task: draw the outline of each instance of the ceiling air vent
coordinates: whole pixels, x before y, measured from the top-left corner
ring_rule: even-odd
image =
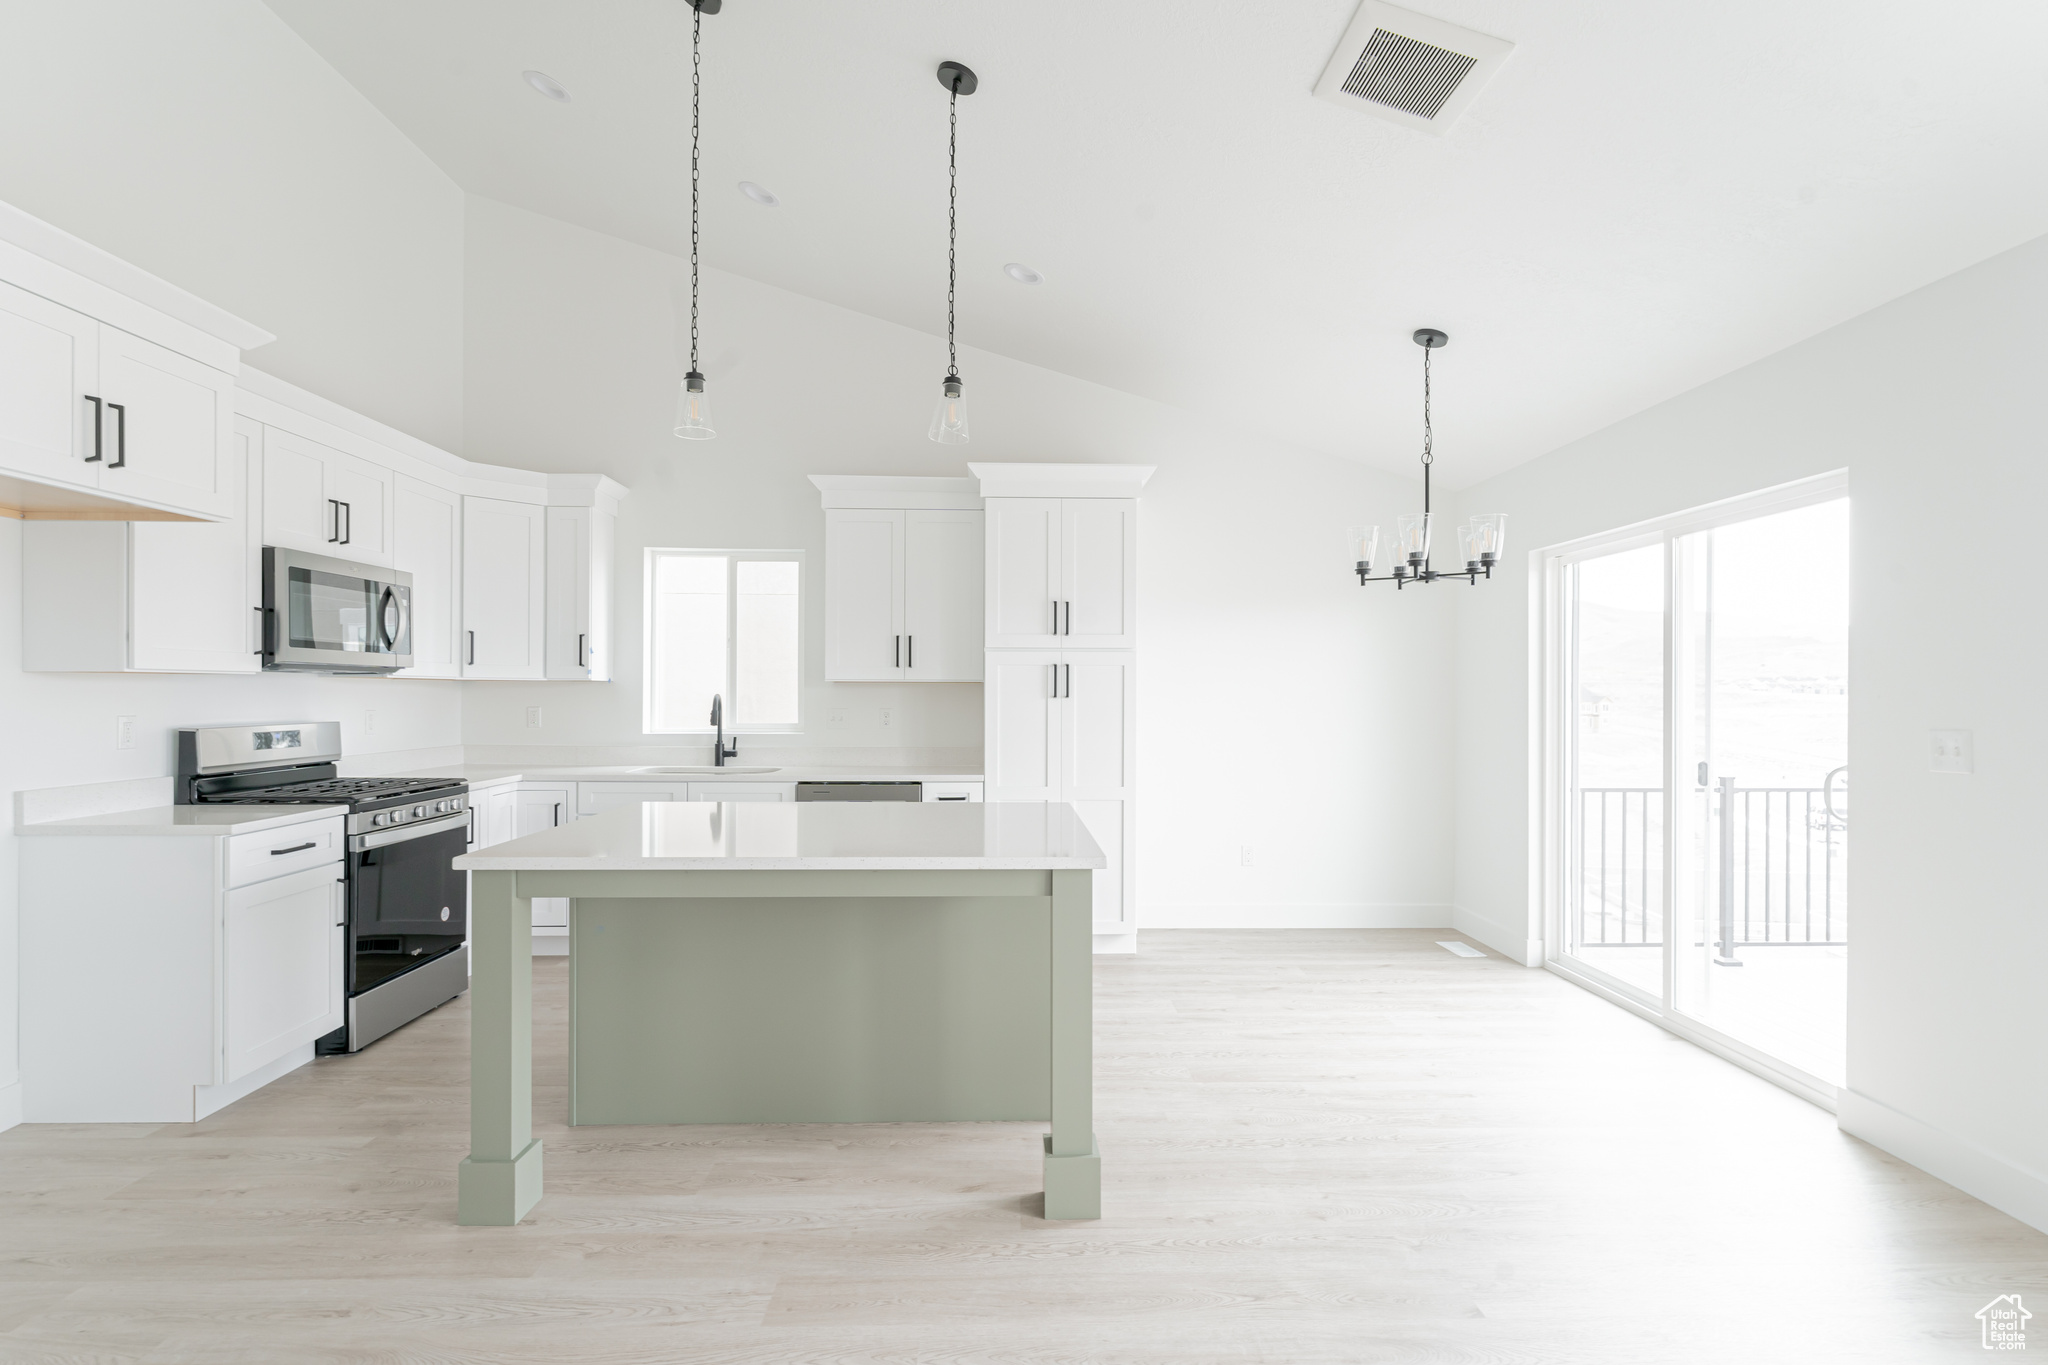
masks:
[[[1364,0],[1314,90],[1317,97],[1375,114],[1394,122],[1439,133],[1450,127],[1513,51],[1512,43],[1374,0]]]

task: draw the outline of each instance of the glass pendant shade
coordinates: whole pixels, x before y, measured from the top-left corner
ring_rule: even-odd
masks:
[[[943,444],[964,444],[969,442],[969,430],[962,383],[957,376],[948,376],[943,384],[941,397],[935,407],[928,434],[930,440]]]
[[[1394,551],[1396,560],[1417,563],[1427,560],[1430,552],[1431,523],[1434,517],[1429,513],[1404,514],[1399,517]]]
[[[1352,526],[1347,533],[1347,548],[1357,570],[1362,573],[1369,572],[1371,566],[1378,558],[1379,526]]]
[[[1475,533],[1473,527],[1469,522],[1457,528],[1459,546],[1458,563],[1468,566],[1478,563],[1475,545]]]
[[[1505,514],[1499,513],[1474,514],[1471,520],[1474,542],[1474,559],[1484,562],[1496,560],[1504,553],[1505,541]]]
[[[680,388],[674,430],[676,436],[683,439],[700,440],[712,439],[716,434],[710,423],[708,397],[705,391],[703,374],[692,370],[686,376]]]

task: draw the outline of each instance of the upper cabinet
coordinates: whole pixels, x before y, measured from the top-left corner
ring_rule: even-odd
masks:
[[[264,535],[266,544],[309,551],[382,567],[395,567],[389,534],[395,474],[390,468],[274,427],[267,429],[264,442]]]
[[[31,520],[240,520],[245,479],[234,467],[234,390],[241,350],[273,339],[259,329],[8,205],[0,204],[0,511]]]
[[[463,605],[462,676],[466,678],[537,679],[544,677],[546,550],[546,507],[491,498],[467,497],[463,506]]]
[[[412,576],[412,666],[396,676],[453,678],[461,675],[460,601],[462,497],[457,493],[399,473],[392,489],[392,567]]]
[[[588,505],[550,505],[546,510],[545,677],[558,680],[605,681],[612,680],[612,612],[614,544],[618,486],[599,476],[557,476],[562,486],[550,499],[579,496],[566,486],[576,481],[587,485]]]
[[[969,479],[812,476],[824,495],[826,522],[825,598],[826,622],[825,677],[834,681],[980,682],[983,676],[983,515]]]
[[[997,497],[987,499],[988,648],[1128,648],[1135,644],[1136,502],[1135,498],[1061,498]]]

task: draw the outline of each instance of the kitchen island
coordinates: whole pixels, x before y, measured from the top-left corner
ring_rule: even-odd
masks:
[[[471,871],[471,1153],[459,1166],[459,1222],[514,1225],[541,1199],[541,1144],[532,1137],[531,900],[570,899],[570,1124],[1050,1121],[1042,1143],[1046,1218],[1098,1218],[1101,1168],[1092,1127],[1092,877],[1108,860],[1066,803],[995,804],[651,802],[626,806],[460,857],[454,866]]]

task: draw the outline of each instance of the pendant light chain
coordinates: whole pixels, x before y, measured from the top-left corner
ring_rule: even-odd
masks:
[[[949,377],[958,377],[957,354],[955,340],[955,321],[957,266],[956,261],[957,239],[957,105],[960,81],[956,76],[951,85],[949,104],[949,208],[948,323]]]
[[[692,130],[691,163],[691,255],[690,368],[693,373],[698,369],[699,349],[699,164],[701,81],[701,25],[704,11],[693,3]]]
[[[1431,420],[1431,347],[1424,347],[1424,444],[1421,462],[1427,467],[1433,464],[1433,432]]]

